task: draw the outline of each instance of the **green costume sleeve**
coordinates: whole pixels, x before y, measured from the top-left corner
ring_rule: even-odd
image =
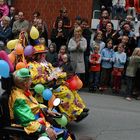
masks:
[[[26,100],[21,99],[17,99],[14,104],[13,109],[15,121],[19,124],[25,127],[30,123],[30,122],[35,120],[35,117],[31,110],[31,109],[27,104],[25,101]]]

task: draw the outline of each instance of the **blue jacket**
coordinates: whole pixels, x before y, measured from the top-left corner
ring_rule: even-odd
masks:
[[[113,58],[114,50],[113,49],[105,48],[101,51],[101,57],[102,63],[101,64],[103,68],[112,68],[112,64],[113,60],[112,62]]]
[[[118,68],[124,68],[124,66],[126,62],[126,53],[122,52],[123,53],[115,52],[113,56],[113,60],[114,64],[113,67]]]

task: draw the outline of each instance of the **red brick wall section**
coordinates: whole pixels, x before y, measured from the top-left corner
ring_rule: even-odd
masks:
[[[52,28],[53,23],[58,15],[59,15],[59,11],[61,7],[65,6],[67,8],[68,12],[68,14],[73,24],[74,20],[74,19],[77,15],[81,15],[80,16],[88,19],[90,25],[91,20],[92,16],[92,14],[93,0],[13,0],[13,4],[11,5],[15,6],[18,11],[23,11],[26,19],[30,20],[31,22],[32,18],[32,13],[35,11],[39,11],[41,13],[41,17],[47,22],[49,33]]]

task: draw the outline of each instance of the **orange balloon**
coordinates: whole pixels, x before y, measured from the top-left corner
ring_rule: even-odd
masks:
[[[15,55],[14,52],[11,52],[8,56],[9,59],[11,63],[14,63],[16,58],[15,59]]]
[[[77,82],[77,89],[81,89],[83,85],[83,83],[80,78],[76,75],[75,78]]]
[[[21,44],[18,44],[15,49],[16,54],[19,55],[23,54],[24,52],[24,50]]]
[[[52,109],[53,107],[53,103],[55,99],[55,96],[53,94],[51,98],[48,102],[48,107]]]
[[[18,70],[22,68],[26,68],[26,67],[25,63],[21,62],[20,62],[16,64],[16,70]]]

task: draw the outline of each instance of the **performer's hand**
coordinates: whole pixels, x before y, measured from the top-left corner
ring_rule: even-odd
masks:
[[[60,113],[54,112],[50,110],[47,110],[47,113],[52,116],[61,115]]]
[[[47,128],[46,131],[46,132],[48,135],[50,139],[51,140],[56,140],[57,136],[56,132],[51,128]]]

